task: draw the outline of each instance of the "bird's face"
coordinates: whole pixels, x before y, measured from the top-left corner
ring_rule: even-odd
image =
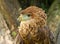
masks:
[[[20,22],[23,21],[27,21],[31,19],[31,14],[20,14],[20,17],[19,15],[18,19]]]

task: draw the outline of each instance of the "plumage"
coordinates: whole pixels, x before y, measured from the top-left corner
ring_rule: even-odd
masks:
[[[46,25],[47,21],[46,23],[47,17],[47,16],[44,11],[43,9],[42,11],[42,9],[35,6],[31,6],[25,9],[20,12],[20,17],[17,19],[20,20],[21,24],[20,22],[19,31],[21,39],[22,37],[23,43],[24,44],[50,44],[50,37],[49,32],[50,34],[49,30],[50,31],[47,27],[47,23]],[[23,16],[24,16],[24,17],[23,18]]]

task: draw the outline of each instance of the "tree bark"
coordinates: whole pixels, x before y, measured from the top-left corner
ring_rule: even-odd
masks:
[[[56,43],[56,44],[60,44],[60,0],[55,0],[49,10],[48,15],[48,25],[51,30],[52,31],[54,35],[54,39]]]
[[[0,14],[0,44],[13,44],[12,38],[10,34],[10,31],[3,17],[1,13]]]
[[[7,23],[7,24],[11,30],[12,30],[16,29],[18,24],[17,19],[18,15],[19,17],[18,10],[20,7],[20,6],[17,0],[0,0],[0,11],[3,15]]]
[[[3,34],[1,38],[5,38],[5,39],[3,39],[3,42],[1,44],[19,44],[19,39],[18,38],[19,38],[19,34],[17,34],[17,37],[16,37],[14,39],[12,38],[10,33],[14,31],[16,31],[19,24],[19,22],[17,21],[17,18],[18,18],[19,14],[18,12],[19,12],[19,9],[21,8],[19,3],[18,3],[18,0],[0,0],[0,21],[1,23],[0,23],[0,30],[2,30],[0,33],[3,33],[4,35]],[[10,37],[11,37],[11,40],[8,40],[6,41],[7,38],[10,39]],[[5,38],[5,36],[8,36]],[[3,27],[4,29],[2,29]],[[5,30],[7,30],[6,32]],[[8,32],[8,30],[10,31]],[[7,33],[9,34],[7,35]],[[5,34],[6,33],[6,35]],[[0,39],[2,41],[1,39]],[[11,40],[13,40],[11,41]],[[2,16],[3,16],[3,17]],[[5,27],[5,28],[4,27]],[[3,30],[4,30],[4,31]],[[18,39],[18,40],[17,39]],[[10,43],[9,43],[10,42]]]

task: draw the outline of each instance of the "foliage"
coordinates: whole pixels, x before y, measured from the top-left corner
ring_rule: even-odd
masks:
[[[46,13],[47,12],[50,6],[54,0],[18,0],[20,4],[20,6],[24,9],[29,6],[32,5],[33,5],[43,8],[45,11],[46,9]]]
[[[17,33],[14,31],[10,34],[14,37],[16,37]]]
[[[51,6],[48,13],[48,23],[49,21],[48,25],[51,30],[54,34],[55,39],[54,37],[55,41],[58,41],[58,43],[60,43],[59,41],[60,41],[59,37],[60,38],[59,36],[60,32],[60,0],[55,0],[53,4]]]

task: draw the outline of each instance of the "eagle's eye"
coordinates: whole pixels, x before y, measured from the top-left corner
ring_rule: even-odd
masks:
[[[30,14],[28,14],[28,17],[30,17]]]

